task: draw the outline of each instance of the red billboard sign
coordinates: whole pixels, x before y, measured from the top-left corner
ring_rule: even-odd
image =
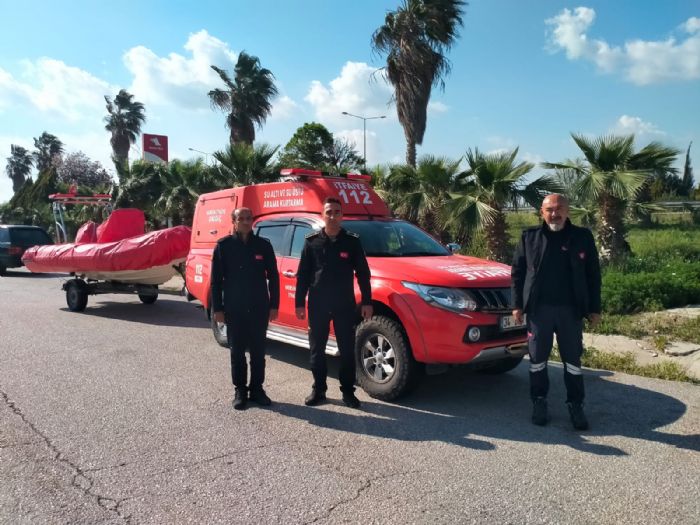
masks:
[[[164,135],[147,134],[143,133],[143,145],[142,149],[143,153],[143,160],[156,163],[168,163],[168,137]]]

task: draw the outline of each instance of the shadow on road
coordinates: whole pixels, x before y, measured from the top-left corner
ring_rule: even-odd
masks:
[[[420,386],[413,394],[393,404],[364,400],[361,410],[349,413],[304,406],[301,398],[298,405],[277,402],[275,410],[284,415],[306,421],[316,426],[360,434],[406,441],[439,441],[481,450],[491,450],[497,446],[488,439],[505,440],[567,446],[580,451],[597,455],[625,456],[628,452],[614,446],[592,442],[595,437],[619,436],[655,442],[700,452],[700,434],[686,435],[657,430],[680,419],[687,410],[686,405],[674,397],[651,390],[614,381],[610,372],[589,370],[586,374],[587,412],[593,429],[585,432],[574,431],[570,424],[566,407],[561,367],[553,362],[550,367],[551,390],[549,399],[552,422],[546,427],[537,427],[530,423],[529,381],[527,367],[522,365],[513,372],[499,376],[482,375],[463,367],[454,368],[442,375],[424,377]],[[277,343],[270,343],[267,350],[270,357],[308,370],[308,351]],[[338,379],[338,361],[329,358],[329,376]],[[340,392],[331,387],[328,396],[340,399]],[[309,382],[311,387],[311,374],[307,371]]]
[[[0,277],[1,278],[28,278],[35,279],[58,278],[70,278],[69,274],[55,273],[31,273],[25,269],[17,268],[15,269],[7,269],[6,274]]]
[[[194,328],[209,328],[209,322],[203,310],[194,303],[189,303],[184,300],[168,296],[160,296],[154,304],[148,305],[141,303],[137,296],[133,295],[128,302],[109,300],[107,295],[89,296],[87,309],[80,313],[71,312],[66,306],[60,309],[71,315],[81,315],[99,317],[158,326],[170,326]]]

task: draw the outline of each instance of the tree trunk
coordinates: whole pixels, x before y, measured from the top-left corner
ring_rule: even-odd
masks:
[[[600,220],[598,226],[598,237],[600,258],[602,261],[609,262],[617,260],[631,252],[630,246],[625,239],[626,232],[624,221],[624,215],[625,207],[623,201],[609,194],[605,193],[600,197]]]
[[[406,160],[407,164],[415,168],[416,166],[416,145],[415,141],[407,140]]]
[[[498,210],[491,223],[486,224],[484,228],[486,235],[488,258],[500,262],[507,263],[510,256],[509,249],[506,216],[500,209],[493,207]]]
[[[128,167],[128,157],[130,146],[130,142],[128,136],[124,135],[113,135],[111,140],[111,144],[113,149],[114,160],[122,166]]]

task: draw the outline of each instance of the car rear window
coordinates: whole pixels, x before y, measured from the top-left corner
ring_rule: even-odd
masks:
[[[30,246],[44,244],[51,244],[52,242],[47,233],[43,230],[31,228],[9,228],[10,238],[10,242],[15,245],[24,246]]]

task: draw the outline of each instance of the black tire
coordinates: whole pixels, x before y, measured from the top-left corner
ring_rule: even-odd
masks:
[[[478,368],[477,371],[481,373],[494,375],[508,372],[516,368],[520,364],[524,357],[525,356],[520,356],[516,357],[510,357],[492,362],[492,364],[484,365]]]
[[[225,323],[217,323],[214,319],[213,311],[209,311],[212,331],[215,339],[218,344],[223,347],[228,348],[227,328]]]
[[[88,300],[88,294],[87,285],[81,279],[73,279],[67,282],[65,289],[66,291],[66,300],[69,310],[73,312],[81,312],[85,310]]]
[[[357,365],[357,379],[360,386],[367,394],[374,398],[386,401],[394,400],[407,393],[417,385],[424,369],[422,365],[416,362],[412,355],[406,334],[400,324],[395,320],[382,316],[373,316],[370,320],[364,321],[357,327],[355,352]]]
[[[0,265],[0,276],[2,276],[6,275],[6,271],[7,269],[4,265]]]
[[[143,304],[154,304],[158,298],[157,286],[156,285],[154,292],[156,293],[152,294],[143,294],[139,293],[138,296],[140,300]]]

